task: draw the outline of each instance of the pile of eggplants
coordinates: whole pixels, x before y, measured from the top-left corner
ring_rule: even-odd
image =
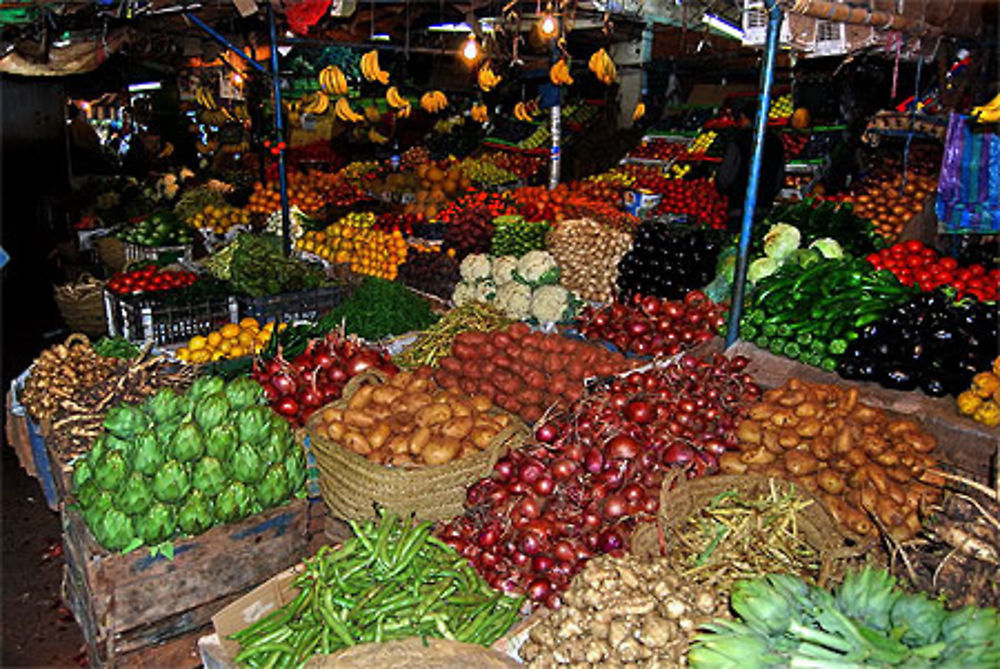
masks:
[[[998,321],[996,304],[967,299],[957,302],[941,290],[920,294],[909,301],[888,311],[881,319],[866,326],[850,344],[838,363],[837,371],[843,378],[874,381],[887,388],[905,391],[919,389],[931,396],[955,395],[969,387],[972,378],[977,372],[988,368],[997,355]]]
[[[681,299],[691,290],[704,287],[713,279],[718,256],[723,247],[724,234],[704,227],[689,227],[655,220],[644,222],[635,232],[633,248],[622,257],[618,267],[619,271],[617,282],[619,299],[626,301],[635,295],[652,296],[668,299]]]

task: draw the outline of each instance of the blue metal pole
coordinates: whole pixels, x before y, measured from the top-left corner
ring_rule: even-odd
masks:
[[[184,14],[185,18],[201,29],[219,43],[237,55],[263,75],[267,73],[266,69],[260,64],[246,54],[239,48],[224,36],[216,31],[210,26],[193,14],[185,12]]]
[[[768,19],[763,68],[761,73],[759,103],[755,122],[751,161],[743,214],[736,267],[735,267],[732,298],[726,340],[727,349],[739,338],[739,326],[743,309],[748,259],[751,239],[754,213],[756,207],[763,148],[771,97],[771,91],[783,12],[777,7],[776,0],[765,0],[765,6],[768,13]]]
[[[277,45],[278,45],[276,26],[273,5],[269,3],[267,7],[270,36],[270,48],[274,106],[274,117],[276,137],[278,149],[279,183],[282,220],[282,237],[283,249],[286,256],[291,254],[291,238],[287,181],[282,102]]]

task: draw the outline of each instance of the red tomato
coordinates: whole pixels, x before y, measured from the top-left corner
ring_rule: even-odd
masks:
[[[911,268],[919,267],[925,264],[924,258],[920,255],[911,255],[906,258],[906,265]]]
[[[956,259],[951,257],[944,257],[939,260],[939,264],[944,268],[948,270],[954,270],[958,267],[958,263]]]
[[[908,240],[902,244],[906,251],[913,253],[922,251],[926,247],[924,247],[923,243],[917,240]]]

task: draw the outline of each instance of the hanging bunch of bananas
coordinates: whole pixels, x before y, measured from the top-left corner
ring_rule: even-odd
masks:
[[[336,101],[334,108],[336,116],[339,120],[354,123],[361,122],[365,120],[364,116],[355,112],[350,106],[349,101],[345,98],[341,97]]]
[[[514,115],[518,120],[526,122],[531,122],[537,113],[538,109],[534,101],[526,103],[524,102],[518,102],[514,108]]]
[[[478,86],[485,92],[489,92],[501,82],[502,78],[491,71],[490,63],[486,63],[478,72]]]
[[[589,69],[594,73],[598,80],[607,85],[611,85],[617,79],[617,68],[605,49],[601,48],[592,55],[589,60]]]
[[[422,108],[429,113],[438,113],[448,105],[448,101],[445,95],[439,90],[435,90],[426,93],[421,97],[420,102]]]
[[[318,79],[321,89],[329,95],[346,95],[348,91],[348,85],[346,77],[342,70],[337,66],[331,65],[324,68],[318,75]]]
[[[194,93],[196,102],[203,108],[209,110],[217,110],[219,106],[212,91],[209,87],[201,86],[200,85],[195,88]]]
[[[478,123],[486,123],[489,121],[489,117],[487,107],[485,104],[473,104],[470,110],[470,116],[472,120]]]
[[[555,85],[572,85],[574,81],[569,72],[568,66],[564,58],[560,58],[550,69],[549,75],[551,82]]]
[[[397,117],[402,118],[408,118],[412,108],[409,100],[401,96],[396,86],[391,86],[386,93],[386,100],[389,106],[397,112]]]
[[[314,93],[303,97],[299,102],[299,108],[302,113],[318,116],[324,114],[328,109],[330,105],[329,97],[323,91],[317,91]]]
[[[646,107],[645,102],[639,101],[636,106],[633,112],[632,117],[633,122],[637,121],[644,117],[646,111]]]
[[[243,103],[239,103],[234,106],[232,112],[237,121],[243,122],[250,121],[250,115],[247,106]]]
[[[384,144],[388,142],[388,137],[383,135],[373,128],[368,129],[368,138],[372,143],[379,144]]]
[[[377,81],[386,86],[389,80],[389,73],[380,69],[378,58],[378,51],[373,49],[362,56],[360,63],[362,73],[366,80],[371,81]]]
[[[994,123],[1000,121],[1000,95],[998,95],[987,104],[975,107],[971,110],[971,114],[978,122],[985,123]]]
[[[365,118],[369,123],[374,124],[379,123],[382,117],[381,113],[375,105],[368,105],[363,108],[363,113]]]

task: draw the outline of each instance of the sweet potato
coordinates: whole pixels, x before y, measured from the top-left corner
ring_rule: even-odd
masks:
[[[800,449],[786,451],[784,460],[786,469],[794,476],[806,476],[815,473],[819,467],[819,462],[810,452]]]

